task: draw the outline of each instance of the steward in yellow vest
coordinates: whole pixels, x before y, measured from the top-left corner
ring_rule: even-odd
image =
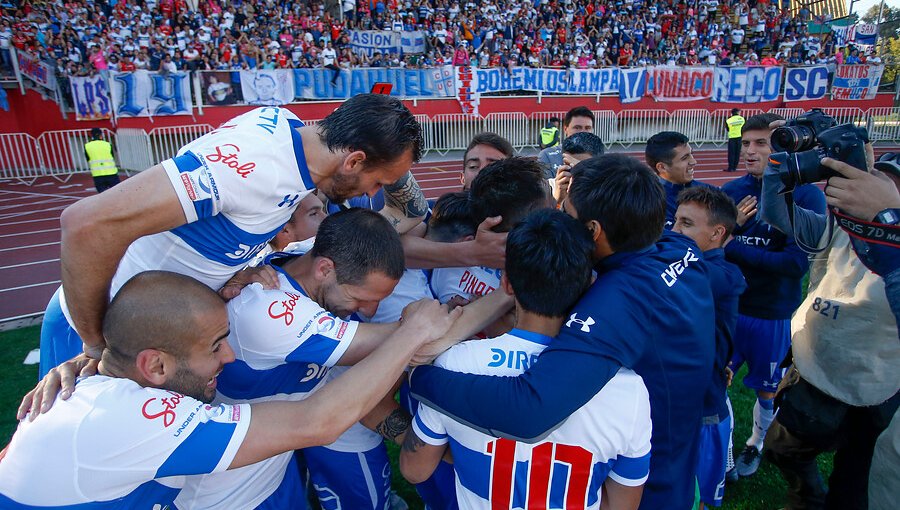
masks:
[[[112,151],[112,147],[110,143],[102,139],[102,131],[98,128],[93,128],[91,132],[91,141],[87,142],[84,147],[85,155],[88,162],[97,192],[100,193],[114,186],[119,183],[118,171]]]
[[[541,139],[539,148],[544,149],[558,145],[560,142],[560,134],[559,127],[560,119],[556,117],[551,117],[551,118],[546,126],[540,130]]]

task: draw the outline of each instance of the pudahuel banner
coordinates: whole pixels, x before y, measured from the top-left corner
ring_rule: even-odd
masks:
[[[389,68],[358,68],[341,70],[338,78],[334,80],[334,71],[330,69],[293,69],[294,97],[306,99],[339,99],[348,98],[361,93],[368,93],[376,83],[390,83],[392,87],[391,95],[408,98],[451,97],[455,96],[453,67],[449,65],[437,68],[415,69]]]
[[[188,72],[163,73],[141,70],[127,73],[111,73],[110,86],[113,109],[115,116],[135,117],[171,115],[191,115],[193,106],[190,90],[190,78]]]
[[[100,74],[88,77],[70,77],[70,84],[76,117],[78,121],[101,120],[109,119],[111,115],[111,105],[107,81]]]

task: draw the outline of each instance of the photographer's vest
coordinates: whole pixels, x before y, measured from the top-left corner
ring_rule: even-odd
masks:
[[[551,127],[543,127],[540,132],[542,145],[546,148],[553,147],[559,144],[558,138],[554,144],[554,139],[559,131],[557,127]]]
[[[88,160],[92,176],[97,177],[112,175],[119,173],[112,154],[112,148],[110,143],[102,140],[94,140],[85,144],[85,150]]]
[[[816,255],[810,266],[808,295],[796,310],[791,322],[793,362],[803,378],[828,395],[853,406],[870,406],[880,404],[895,394],[900,388],[900,346],[896,321],[887,301],[883,279],[866,268],[851,248],[849,236],[841,229],[836,228],[831,242],[826,250]]]
[[[745,119],[739,115],[735,115],[730,117],[726,121],[728,128],[728,139],[741,138],[741,128],[745,123]]]

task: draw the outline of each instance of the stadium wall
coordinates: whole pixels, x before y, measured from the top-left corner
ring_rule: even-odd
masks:
[[[743,106],[730,103],[714,103],[708,100],[685,102],[655,102],[651,97],[624,106],[617,97],[577,96],[545,96],[539,100],[538,96],[490,97],[482,96],[479,108],[481,115],[508,112],[521,112],[528,114],[537,111],[566,111],[577,106],[586,106],[592,110],[611,110],[617,112],[623,110],[664,109],[670,112],[685,109],[706,109],[710,111]],[[24,96],[15,90],[8,90],[10,111],[0,110],[0,133],[28,133],[35,137],[47,131],[81,129],[96,127],[115,129],[109,121],[76,121],[72,113],[64,120],[55,101],[42,98],[40,94],[29,89]],[[195,108],[193,117],[184,115],[131,118],[119,118],[116,127],[150,129],[157,127],[177,126],[202,123],[217,126],[229,119],[254,108],[250,106],[220,106],[216,107],[203,107],[203,115]],[[894,93],[884,93],[869,101],[835,100],[822,100],[795,102],[776,101],[743,105],[747,108],[767,110],[773,108],[853,107],[865,110],[874,107],[893,107]],[[407,100],[406,104],[413,113],[431,116],[442,114],[461,114],[460,105],[454,98],[443,99]],[[300,119],[322,119],[338,105],[339,101],[293,103],[289,107]]]

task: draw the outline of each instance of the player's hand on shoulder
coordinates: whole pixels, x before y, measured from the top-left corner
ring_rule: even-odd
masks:
[[[263,265],[256,267],[250,267],[236,273],[218,292],[221,297],[227,301],[231,300],[239,295],[243,288],[253,283],[259,283],[267,290],[279,289],[278,275],[277,271],[268,265]]]
[[[458,307],[451,311],[448,305],[443,305],[433,299],[423,299],[407,305],[402,314],[402,327],[414,333],[420,344],[437,339],[445,335],[458,317],[462,314],[462,308]]]
[[[97,374],[98,360],[90,358],[83,353],[50,370],[34,389],[28,392],[24,397],[17,411],[17,419],[21,420],[30,412],[29,420],[32,421],[40,414],[46,413],[53,405],[58,395],[63,401],[70,397],[75,388],[75,382],[78,377],[87,377]]]

